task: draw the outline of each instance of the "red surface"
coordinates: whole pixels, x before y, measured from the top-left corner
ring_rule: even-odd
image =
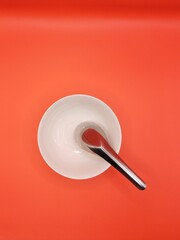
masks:
[[[1,135],[0,190],[0,239],[5,240],[57,240],[120,240],[180,240],[180,225],[179,221],[180,211],[180,176],[179,172],[180,162],[179,138],[180,134],[180,114],[179,110],[180,100],[179,92],[180,88],[180,23],[179,12],[148,12],[144,11],[124,12],[112,10],[107,12],[84,12],[80,9],[75,12],[60,11],[52,12],[36,10],[14,9],[1,9],[0,18],[0,88],[1,110],[0,131]],[[39,122],[44,112],[53,102],[66,95],[78,93],[90,94],[103,100],[114,110],[121,123],[123,135],[123,142],[120,154],[130,166],[147,182],[148,188],[144,192],[139,191],[115,170],[111,168],[101,175],[95,178],[81,181],[68,179],[59,175],[49,168],[43,160],[39,152],[37,144],[37,130]]]
[[[153,7],[158,8],[173,8],[175,9],[180,8],[180,1],[178,0],[25,0],[27,1],[21,0],[0,0],[0,4],[2,5],[11,6],[16,6],[20,7],[25,6],[45,7],[49,6],[50,7],[58,7],[63,6],[72,7],[77,6],[81,7],[84,6],[96,8],[99,7],[101,8],[106,7],[118,7],[139,8],[149,8]]]

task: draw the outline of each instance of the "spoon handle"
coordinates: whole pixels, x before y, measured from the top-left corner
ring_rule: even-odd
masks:
[[[102,147],[103,148],[91,148],[92,151],[100,156],[104,159],[109,163],[121,173],[130,181],[135,185],[138,189],[143,190],[146,188],[146,185],[143,180],[134,173],[115,152],[114,150],[109,151],[109,148],[108,150]]]

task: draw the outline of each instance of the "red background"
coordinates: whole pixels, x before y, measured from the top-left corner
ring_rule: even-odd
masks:
[[[180,127],[180,114],[179,110],[180,100],[180,22],[179,1],[117,1],[95,1],[82,2],[84,1],[70,1],[63,3],[40,1],[31,1],[24,3],[20,1],[1,1],[0,16],[0,97],[1,101],[0,140],[1,145],[0,176],[0,239],[5,240],[47,240],[51,239],[74,240],[155,240],[180,240],[180,226],[179,222],[180,210],[180,176],[179,172],[180,164],[180,149],[179,145]],[[54,102],[63,96],[80,93],[92,95],[106,102],[115,112],[122,126],[123,140],[120,156],[146,181],[148,187],[144,192],[139,191],[115,170],[111,168],[99,176],[88,180],[73,180],[62,177],[49,168],[43,160],[39,152],[37,144],[37,130],[39,122],[45,110]]]

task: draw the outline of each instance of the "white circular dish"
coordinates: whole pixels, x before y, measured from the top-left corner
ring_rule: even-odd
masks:
[[[74,179],[87,179],[98,175],[105,171],[111,165],[97,155],[83,149],[78,142],[76,134],[77,134],[79,126],[88,125],[88,123],[94,123],[100,127],[104,132],[112,148],[118,153],[121,145],[121,130],[119,122],[113,111],[105,103],[98,99],[92,96],[77,94],[79,95],[71,95],[63,98],[57,101],[47,109],[40,122],[38,129],[38,145],[42,156],[48,165],[56,172],[66,177]]]

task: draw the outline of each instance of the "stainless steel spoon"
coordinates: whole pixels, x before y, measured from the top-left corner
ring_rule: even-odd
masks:
[[[146,185],[143,180],[138,177],[126,164],[111,147],[106,140],[99,132],[92,128],[88,128],[83,131],[81,137],[83,141],[84,144],[93,152],[97,154],[109,163],[120,172],[130,181],[139,189],[142,190],[146,189]]]

